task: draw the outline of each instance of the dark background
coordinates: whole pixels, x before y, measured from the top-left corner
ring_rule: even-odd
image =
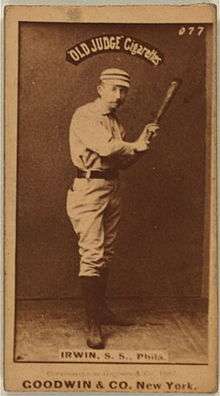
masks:
[[[171,80],[176,77],[183,79],[183,84],[161,123],[160,135],[154,141],[148,154],[131,168],[122,174],[123,213],[115,258],[112,267],[109,294],[113,296],[175,296],[201,297],[201,285],[208,282],[203,276],[205,266],[204,253],[205,179],[206,102],[205,97],[205,32],[199,38],[198,34],[178,36],[179,25],[155,25],[35,23],[20,23],[18,147],[16,280],[17,298],[60,298],[78,295],[78,257],[76,240],[65,210],[66,193],[75,173],[69,156],[68,131],[72,115],[77,107],[96,98],[96,87],[100,72],[106,67],[122,67],[131,74],[132,83],[127,100],[119,112],[121,120],[133,141],[145,124],[152,121]],[[130,35],[151,44],[163,53],[166,62],[157,67],[136,57],[121,53],[101,54],[91,58],[76,66],[65,61],[65,51],[80,41],[99,35],[112,33]]]

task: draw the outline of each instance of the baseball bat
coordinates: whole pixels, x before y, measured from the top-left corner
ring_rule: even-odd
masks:
[[[181,79],[175,79],[170,83],[166,92],[166,94],[162,103],[158,111],[154,120],[155,123],[158,123],[161,117],[165,112],[167,110],[168,106],[175,95],[181,83]]]
[[[180,79],[174,79],[169,85],[165,95],[162,103],[155,117],[153,122],[157,124],[161,118],[162,116],[166,111],[170,103],[174,97],[176,93],[182,82],[182,80]],[[149,131],[148,139],[149,138],[151,138],[154,133]]]

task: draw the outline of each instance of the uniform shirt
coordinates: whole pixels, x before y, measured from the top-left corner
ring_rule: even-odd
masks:
[[[72,160],[75,166],[83,170],[99,170],[124,167],[125,163],[129,162],[136,157],[134,143],[124,142],[125,132],[122,126],[116,117],[115,112],[111,112],[106,109],[100,97],[93,102],[91,102],[77,109],[72,118],[70,129],[70,150]]]

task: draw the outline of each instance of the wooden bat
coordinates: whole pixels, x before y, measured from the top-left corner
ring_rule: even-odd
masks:
[[[182,82],[182,80],[180,79],[175,79],[170,83],[166,92],[166,94],[153,122],[157,124],[162,116],[166,111],[171,101],[175,95]],[[153,137],[154,133],[153,131],[149,131],[149,135],[148,133],[147,135],[148,140],[149,138]]]

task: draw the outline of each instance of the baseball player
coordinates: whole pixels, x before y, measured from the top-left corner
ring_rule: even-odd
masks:
[[[91,348],[104,348],[104,344],[101,329],[102,324],[123,325],[129,324],[125,320],[119,319],[107,307],[105,297],[109,269],[114,250],[114,242],[116,238],[120,215],[119,170],[127,167],[136,161],[149,147],[147,136],[148,131],[155,135],[159,126],[155,123],[147,124],[136,142],[126,142],[126,134],[123,127],[117,117],[116,110],[125,101],[130,85],[130,76],[126,71],[115,68],[110,68],[103,71],[100,76],[100,83],[97,88],[98,96],[96,100],[77,109],[73,115],[70,127],[70,145],[71,157],[77,172],[76,177],[67,195],[67,212],[74,230],[77,234],[80,258],[80,269],[79,274],[88,322],[88,330],[87,345]]]

